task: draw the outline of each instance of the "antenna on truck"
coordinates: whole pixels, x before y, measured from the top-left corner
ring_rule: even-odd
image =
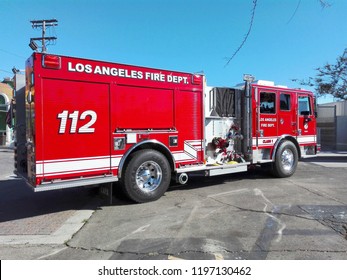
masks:
[[[41,41],[42,47],[41,45],[42,51],[42,53],[47,53],[46,42],[53,41],[57,39],[57,37],[46,37],[46,29],[49,27],[53,27],[58,25],[58,21],[55,19],[48,19],[46,20],[34,20],[30,21],[32,25],[32,28],[41,28],[42,30],[42,36],[40,37],[34,38],[30,38],[30,41],[29,46],[33,51],[37,51],[39,47],[35,41]]]

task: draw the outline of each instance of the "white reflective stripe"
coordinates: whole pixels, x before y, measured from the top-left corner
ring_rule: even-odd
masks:
[[[111,160],[109,156],[99,156],[97,157],[73,158],[61,159],[38,161],[36,163],[36,175],[40,175],[53,173],[58,174],[67,174],[79,172],[85,172],[101,170],[109,170],[110,168]]]
[[[186,143],[192,147],[197,151],[201,151],[202,149],[202,141],[200,140],[193,140],[189,141],[185,141],[185,143]]]
[[[76,173],[81,174],[79,173],[84,173],[98,171],[103,171],[107,172],[111,169],[108,167],[106,168],[97,168],[91,169],[79,170],[65,171],[61,172],[47,173],[47,172],[43,174],[37,174],[37,176],[50,176],[55,175],[53,176],[60,175],[65,175],[72,174],[76,175]]]
[[[176,162],[188,161],[195,160],[197,159],[195,157],[194,159],[191,155],[184,152],[175,152],[174,151],[173,156]]]
[[[43,173],[43,164],[41,163],[37,163],[36,166],[36,174],[38,175],[42,175]]]
[[[278,137],[259,137],[258,140],[258,144],[259,146],[264,145],[271,145],[275,144],[278,139]],[[299,144],[310,143],[316,143],[316,136],[314,135],[309,135],[305,136],[298,136],[296,137]],[[253,136],[252,141],[253,146],[256,146],[257,142],[257,138]],[[293,137],[295,137],[294,135]]]
[[[297,139],[299,144],[310,143],[316,143],[316,137],[314,134],[313,136],[311,135],[309,136],[298,136]]]
[[[110,156],[98,156],[96,157],[89,157],[73,158],[58,159],[52,160],[36,161],[36,163],[43,163],[60,162],[77,161],[81,160],[85,160],[100,159],[110,158]]]
[[[111,168],[118,168],[120,161],[122,156],[112,156],[111,161]]]
[[[45,162],[43,163],[44,171],[45,174],[52,173],[72,172],[89,171],[101,169],[110,169],[110,158],[108,157],[106,158],[95,159],[75,160],[68,161],[52,162]]]
[[[184,146],[184,151],[191,155],[195,158],[197,158],[197,150],[193,147],[187,143],[185,141]]]
[[[88,157],[82,158],[72,158],[51,160],[39,161],[36,162],[36,175],[43,175],[44,171],[47,173],[54,173],[58,172],[62,173],[73,173],[77,171],[80,172],[83,170],[89,171],[103,169],[118,168],[122,155],[116,155],[111,157],[109,156]]]

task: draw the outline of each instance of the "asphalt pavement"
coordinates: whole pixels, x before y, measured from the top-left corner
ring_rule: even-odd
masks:
[[[78,188],[45,192],[35,193],[24,181],[13,174],[14,165],[13,160],[13,150],[8,148],[0,148],[0,245],[0,258],[5,259],[19,258],[27,259],[36,258],[35,251],[46,253],[44,247],[35,249],[33,246],[33,256],[30,251],[26,257],[26,253],[13,256],[3,251],[1,245],[16,245],[18,248],[45,244],[53,247],[65,244],[76,232],[80,230],[100,204],[102,200],[95,195],[95,190],[88,188]]]
[[[316,158],[306,159],[300,162],[296,173],[292,177],[284,179],[275,179],[262,170],[256,170],[246,173],[211,178],[193,177],[186,186],[173,185],[162,198],[155,202],[143,204],[134,204],[121,197],[115,197],[111,205],[91,188],[78,188],[35,193],[20,179],[13,175],[13,150],[0,148],[0,259],[347,259],[347,202],[346,173],[347,153],[323,152]]]

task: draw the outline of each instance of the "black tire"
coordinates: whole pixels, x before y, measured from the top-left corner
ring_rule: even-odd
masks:
[[[275,160],[273,164],[273,175],[280,178],[283,178],[292,176],[295,172],[297,167],[298,161],[298,152],[296,147],[294,143],[293,142],[284,140],[285,141],[280,142],[280,143],[277,149],[275,157]]]
[[[169,186],[171,178],[171,170],[169,162],[163,154],[155,150],[146,149],[144,150],[140,150],[131,155],[130,160],[126,166],[122,178],[122,189],[127,197],[136,202],[141,203],[153,201],[158,199],[165,193]]]

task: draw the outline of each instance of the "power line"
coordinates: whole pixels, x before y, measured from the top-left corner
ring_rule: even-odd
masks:
[[[11,52],[3,49],[0,49],[0,51],[1,51],[8,54],[21,58],[26,59],[26,58],[22,56]]]
[[[322,0],[318,0],[318,1],[320,4],[322,8],[323,9],[331,7],[332,3],[331,5],[329,2]],[[289,24],[292,20],[296,14],[301,4],[302,0],[299,0],[294,12],[291,17],[288,21],[287,24]]]
[[[11,74],[13,73],[2,69],[0,69],[1,72],[9,73]]]
[[[249,28],[243,40],[240,45],[229,59],[225,65],[225,68],[230,62],[236,55],[241,49],[247,40],[252,28],[254,20],[255,12],[257,4],[257,0],[253,0],[253,7],[251,11],[251,18]]]
[[[296,14],[301,3],[301,0],[299,0],[295,10],[291,17],[288,21],[287,24],[289,24],[292,20]]]

